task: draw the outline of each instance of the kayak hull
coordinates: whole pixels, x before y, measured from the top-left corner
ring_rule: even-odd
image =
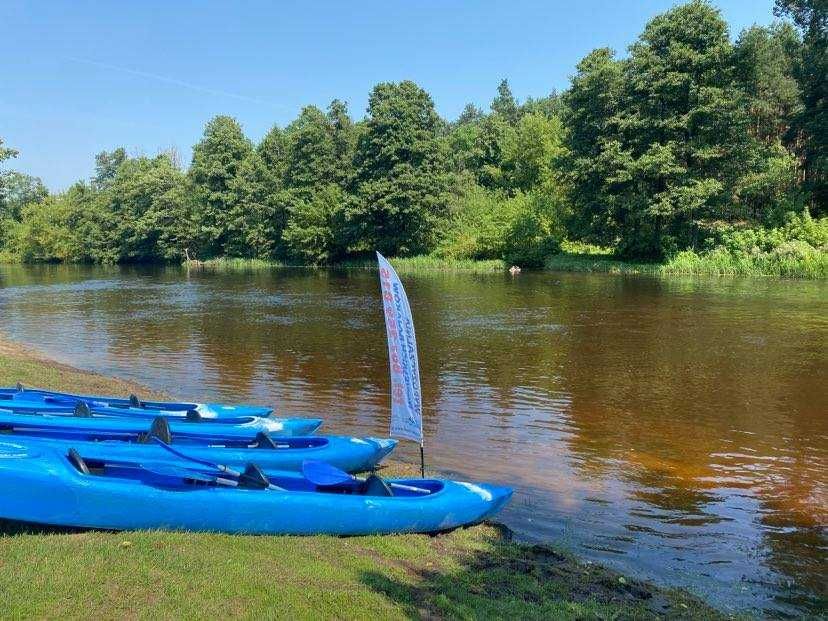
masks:
[[[175,448],[190,457],[212,463],[244,468],[246,464],[253,462],[267,470],[299,471],[305,460],[323,461],[349,473],[365,472],[376,468],[395,448],[397,441],[392,439],[347,437],[343,436],[318,436],[310,437],[271,438],[279,448],[243,448],[229,443],[223,447],[220,440],[216,442],[186,442],[181,445],[174,443]],[[19,433],[12,432],[7,436],[8,440],[31,449],[50,450],[66,453],[70,448],[74,448],[87,458],[103,460],[110,458],[132,462],[161,462],[170,460],[170,453],[158,444],[145,444],[117,439],[92,441],[91,436],[75,432],[58,437],[47,435],[32,435],[24,430]],[[248,445],[256,444],[255,435],[250,435]]]
[[[120,530],[155,529],[243,534],[316,535],[355,535],[438,532],[480,522],[500,510],[511,497],[511,489],[489,485],[437,480],[396,480],[391,483],[423,487],[429,491],[428,495],[381,497],[320,492],[298,474],[273,476],[272,481],[295,486],[289,491],[245,489],[191,485],[187,488],[169,488],[123,479],[84,474],[70,464],[65,455],[33,446],[5,443],[0,445],[0,518],[68,527]]]
[[[25,402],[0,401],[0,425],[17,421],[21,425],[43,425],[60,427],[104,429],[139,429],[143,431],[159,415],[123,416],[100,415],[98,409],[93,409],[91,417],[79,417],[74,414],[74,408]],[[278,435],[293,436],[313,435],[323,423],[322,419],[308,418],[240,417],[236,419],[187,421],[187,420],[163,416],[170,422],[171,430],[186,434],[207,435],[219,435],[238,432],[245,434],[260,431]]]
[[[32,388],[0,388],[0,405],[5,401],[20,401],[72,407],[79,402],[84,402],[93,407],[119,409],[128,411],[124,415],[135,414],[143,411],[146,415],[155,416],[161,414],[169,416],[185,416],[188,411],[194,410],[203,417],[217,420],[244,417],[267,417],[274,411],[266,406],[250,405],[231,405],[219,403],[202,403],[147,401],[140,401],[141,407],[135,409],[129,399],[105,396],[76,394]]]

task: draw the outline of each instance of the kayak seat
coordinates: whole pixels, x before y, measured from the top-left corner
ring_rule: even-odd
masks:
[[[143,405],[135,394],[130,394],[129,397],[129,401],[130,407],[138,408],[142,408],[144,406]]]
[[[258,432],[255,438],[256,441],[254,447],[255,448],[277,449],[277,445],[267,432]]]
[[[154,437],[167,444],[171,444],[173,440],[169,424],[166,418],[159,416],[154,419],[149,431],[138,435],[138,443],[143,444],[151,444]]]
[[[92,412],[90,406],[85,402],[81,401],[76,404],[73,413],[74,416],[87,418],[92,416]]]
[[[390,486],[382,478],[375,474],[371,474],[365,481],[362,490],[362,494],[368,496],[393,497],[394,493]]]
[[[238,482],[238,487],[245,489],[266,489],[270,486],[270,482],[264,474],[262,470],[255,464],[251,463],[246,466],[244,471],[240,476]]]
[[[76,449],[71,448],[68,453],[67,457],[70,463],[80,472],[85,475],[90,475],[90,470],[86,463]]]
[[[194,409],[190,409],[186,411],[185,420],[189,422],[200,422],[202,419],[202,417],[198,411]]]

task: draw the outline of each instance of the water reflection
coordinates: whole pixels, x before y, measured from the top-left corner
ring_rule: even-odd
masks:
[[[828,395],[826,391],[826,284],[768,280],[655,279],[563,274],[524,274],[514,279],[507,276],[419,275],[406,277],[420,340],[428,454],[434,465],[463,475],[517,484],[521,489],[505,518],[525,538],[562,540],[592,558],[673,584],[687,585],[729,607],[753,606],[783,612],[817,611],[824,605],[828,514]],[[286,413],[326,416],[331,432],[382,433],[388,424],[386,352],[375,274],[356,271],[279,270],[240,274],[44,266],[36,268],[0,268],[0,328],[67,361],[107,373],[120,374],[188,398],[237,399],[276,403]]]

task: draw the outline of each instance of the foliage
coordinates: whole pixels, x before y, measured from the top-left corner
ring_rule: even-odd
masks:
[[[207,123],[187,171],[181,171],[175,154],[131,158],[122,147],[97,154],[93,177],[49,198],[40,180],[12,171],[0,172],[0,252],[6,260],[124,262],[170,261],[187,254],[202,260],[229,256],[264,262],[285,261],[319,264],[347,261],[376,249],[390,256],[434,255],[436,261],[497,260],[533,267],[548,262],[563,239],[612,249],[613,258],[671,264],[677,259],[698,266],[712,257],[755,257],[746,240],[752,235],[781,236],[792,213],[824,217],[828,208],[825,97],[828,49],[824,0],[776,0],[775,14],[790,21],[747,28],[733,40],[719,12],[705,0],[691,0],[652,18],[625,57],[601,47],[580,60],[568,90],[518,102],[504,78],[487,112],[470,102],[453,124],[440,119],[430,95],[414,82],[380,83],[372,90],[365,119],[354,121],[345,102],[334,99],[326,109],[309,105],[285,128],[275,126],[254,146],[233,118],[219,115]],[[802,261],[825,248],[796,236],[762,247],[760,254]],[[749,258],[737,268],[793,272]],[[556,261],[580,265],[581,253],[564,252]],[[0,162],[17,155],[0,141]]]
[[[289,219],[283,238],[295,258],[304,263],[315,264],[328,264],[343,257],[345,249],[343,241],[344,221],[344,193],[336,184],[330,184],[322,188],[309,197],[295,196],[289,210]]]
[[[22,208],[29,203],[41,203],[48,195],[48,191],[41,179],[15,171],[8,171],[0,175],[0,188],[2,192],[0,196],[0,220],[6,219],[19,220]]]
[[[625,261],[613,255],[612,249],[578,242],[566,241],[562,243],[562,253],[547,259],[545,266],[550,270],[622,273],[642,273],[662,275],[694,274],[701,275],[717,275],[770,276],[823,279],[828,277],[828,218],[813,219],[806,210],[802,215],[788,214],[783,225],[772,228],[749,228],[724,225],[706,242],[707,249],[699,251],[683,250],[663,264]]]
[[[238,228],[232,228],[232,224],[238,221],[234,211],[238,209],[239,194],[234,189],[234,180],[242,163],[253,151],[252,143],[244,136],[240,125],[229,116],[217,116],[206,125],[202,140],[194,146],[192,163],[188,173],[192,186],[194,205],[191,236],[202,254],[212,255],[220,253],[227,253],[243,241],[239,240],[240,232]]]
[[[95,156],[95,174],[91,181],[92,187],[99,190],[106,188],[115,177],[119,167],[127,160],[127,155],[124,148],[120,147],[111,152],[103,151],[99,153]]]
[[[748,98],[748,113],[751,119],[750,127],[754,135],[766,141],[783,141],[792,147],[789,132],[791,119],[801,111],[801,90],[795,78],[796,69],[801,59],[801,39],[789,22],[765,27],[754,25],[741,33],[734,48],[734,63],[736,79]]]
[[[453,207],[454,215],[443,240],[437,252],[438,256],[453,259],[473,259],[478,260],[497,259],[524,267],[537,267],[542,265],[545,257],[558,251],[561,234],[553,207],[548,198],[519,192],[512,197],[474,185],[464,193]]]
[[[430,96],[412,81],[397,83],[384,83],[376,86],[369,97],[368,116],[356,146],[354,178],[350,188],[352,192],[346,211],[350,234],[364,245],[390,255],[416,254],[432,247],[436,225],[446,212],[446,191],[449,182],[447,160],[439,139],[441,122]]]
[[[508,123],[512,125],[516,124],[520,116],[520,109],[510,89],[507,79],[503,79],[500,83],[497,90],[497,95],[491,104],[491,109],[493,113],[499,116]]]
[[[828,56],[828,4],[823,0],[776,0],[775,11],[778,15],[790,17],[803,34],[801,61],[797,66],[795,76],[802,92],[802,107],[799,114],[795,114],[792,120],[793,127],[803,141],[805,187],[811,194],[814,215],[828,214],[828,129]]]

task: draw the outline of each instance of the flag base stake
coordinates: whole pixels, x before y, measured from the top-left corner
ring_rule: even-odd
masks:
[[[420,450],[421,472],[421,478],[425,479],[425,473],[424,452],[424,448],[422,443],[420,446]]]

